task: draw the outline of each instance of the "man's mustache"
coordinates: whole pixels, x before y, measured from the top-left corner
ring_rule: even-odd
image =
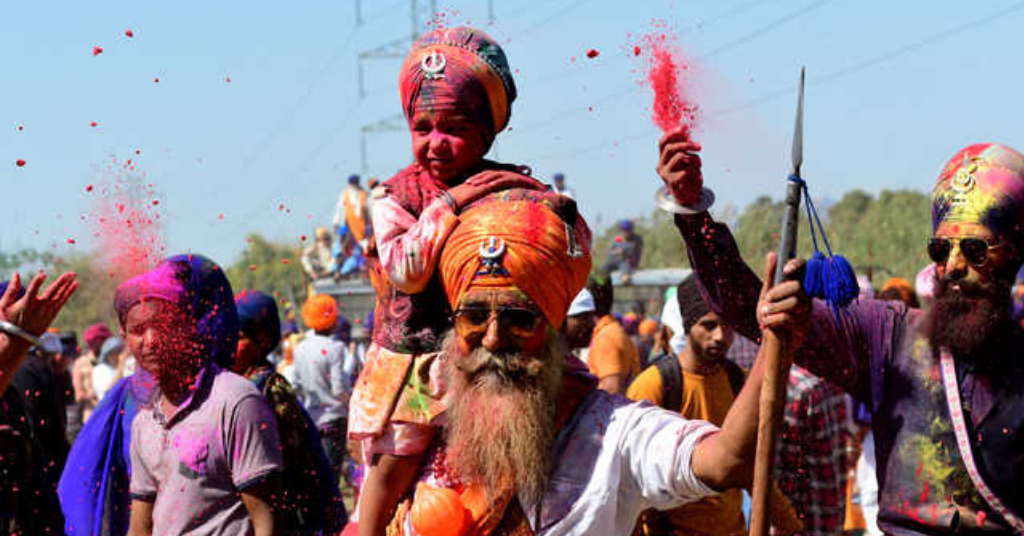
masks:
[[[499,352],[492,352],[484,348],[477,348],[468,355],[460,358],[455,365],[471,380],[489,375],[497,376],[503,379],[512,381],[539,376],[544,366],[543,361],[537,357],[527,356],[520,352],[507,351]]]

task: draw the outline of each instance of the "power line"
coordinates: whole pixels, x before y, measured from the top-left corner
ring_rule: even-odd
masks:
[[[537,76],[538,80],[534,82],[534,86],[545,86],[596,68],[598,69],[622,62],[632,57],[628,54],[614,56],[600,63],[590,66],[589,65],[567,70],[561,69],[546,72]],[[697,22],[679,31],[679,35],[684,35],[697,30],[702,30],[717,23],[743,13],[758,5],[766,2],[766,0],[752,0],[740,4],[718,14]]]
[[[281,197],[288,189],[298,189],[305,186],[309,179],[297,180],[308,171],[311,164],[320,155],[323,150],[349,122],[360,103],[357,101],[352,104],[344,115],[321,140],[313,150],[291,173],[287,174],[288,179],[282,181],[279,187],[269,196],[255,208],[239,218],[237,224],[230,230],[236,231],[241,230],[241,226],[248,225],[250,221],[261,213],[274,205],[274,200]]]
[[[518,38],[528,34],[552,22],[556,19],[568,13],[583,4],[594,0],[577,0],[577,1],[546,17],[538,21],[515,33]]]
[[[331,71],[341,57],[348,49],[356,32],[352,30],[341,44],[333,53],[318,73],[284,116],[275,125],[268,134],[250,153],[243,162],[243,170],[248,170],[251,166],[274,141],[284,132],[294,119],[299,111]]]
[[[992,22],[999,18],[1024,8],[1024,0],[990,14],[929,35],[918,40],[866,59],[858,61],[818,77],[812,77],[807,80],[808,85],[824,84],[864,70],[922,48],[949,39],[966,31]],[[586,154],[616,145],[650,137],[660,132],[655,128],[648,128],[643,131],[634,133],[618,139],[590,145],[563,152],[549,153],[539,156],[539,160]],[[757,106],[766,102],[794,93],[797,88],[796,84],[765,93],[740,105],[718,110],[704,117],[711,119],[722,117]]]
[[[766,24],[732,41],[713,50],[699,59],[699,61],[705,61],[712,57],[737,47],[780,26],[835,0],[817,0]],[[582,114],[585,110],[581,107],[568,109],[532,124],[526,125],[521,128],[528,129],[537,129],[546,127],[560,120]],[[615,100],[626,95],[637,92],[642,88],[638,83],[625,88],[621,89],[600,98],[589,106],[587,111],[592,110],[594,106]]]

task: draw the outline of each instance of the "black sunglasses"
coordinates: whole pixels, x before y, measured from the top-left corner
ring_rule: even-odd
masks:
[[[958,241],[960,252],[968,262],[975,266],[982,266],[988,261],[988,250],[1002,247],[1005,243],[991,245],[983,239],[970,237],[959,238],[931,237],[928,242],[927,248],[928,254],[932,261],[938,264],[942,264],[946,262],[952,250],[953,243]]]
[[[457,309],[454,313],[456,331],[462,336],[469,338],[482,335],[486,330],[492,314],[496,315],[500,326],[516,337],[531,337],[543,317],[541,312],[531,309],[516,307],[496,307],[498,308],[468,306]]]

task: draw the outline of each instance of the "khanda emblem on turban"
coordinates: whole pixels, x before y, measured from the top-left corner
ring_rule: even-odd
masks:
[[[444,55],[435,50],[429,53],[424,55],[421,60],[421,67],[426,79],[434,80],[445,78],[444,71],[446,67],[446,59]]]
[[[975,174],[983,160],[979,158],[972,159],[965,155],[963,162],[960,167],[951,179],[951,188],[959,194],[965,194],[972,190],[975,185]]]
[[[478,251],[482,266],[481,270],[475,275],[508,275],[508,271],[501,265],[502,259],[507,250],[505,242],[500,238],[490,236],[481,243]]]

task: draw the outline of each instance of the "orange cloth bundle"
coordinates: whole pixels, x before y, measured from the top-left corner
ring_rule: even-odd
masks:
[[[586,283],[591,268],[590,249],[591,235],[586,223],[578,213],[572,200],[547,191],[514,189],[490,195],[475,203],[461,213],[460,222],[448,238],[442,252],[439,267],[446,294],[453,309],[457,307],[465,293],[473,288],[487,287],[504,288],[516,287],[524,292],[535,302],[551,325],[559,329],[564,320],[570,303]]]
[[[337,321],[338,315],[337,304],[333,298],[325,294],[317,294],[308,299],[304,304],[302,310],[302,317],[304,322],[307,326],[315,331],[320,332],[328,331],[334,328]]]

